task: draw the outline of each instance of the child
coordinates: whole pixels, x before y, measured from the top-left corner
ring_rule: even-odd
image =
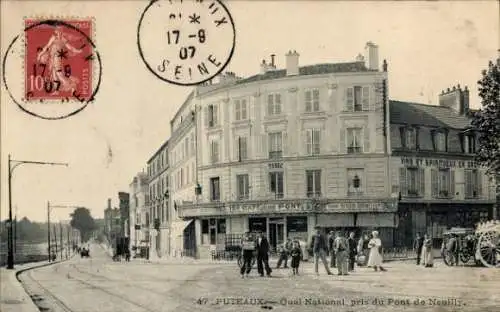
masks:
[[[292,259],[291,260],[291,266],[293,271],[293,275],[298,275],[298,270],[300,262],[300,261],[302,258],[302,252],[298,241],[295,241],[294,240],[292,249],[290,253]]]

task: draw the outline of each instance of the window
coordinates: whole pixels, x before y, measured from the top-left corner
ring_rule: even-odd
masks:
[[[320,130],[318,129],[309,129],[308,131],[307,129],[306,140],[306,145],[307,155],[316,155],[320,154]]]
[[[369,110],[369,86],[360,87],[362,86],[354,86],[356,87],[347,88],[346,95],[346,111],[365,111]]]
[[[401,128],[401,134],[402,146],[407,149],[413,150],[416,149],[417,141],[417,130],[414,128]]]
[[[248,159],[248,157],[247,150],[248,152],[247,143],[247,138],[245,137],[238,137],[236,144],[238,161],[240,161]]]
[[[347,147],[347,151],[349,154],[362,153],[361,136],[362,129],[360,128],[348,128],[347,131],[347,142],[346,140]]]
[[[481,192],[482,188],[481,183],[481,177],[479,171],[476,169],[467,169],[463,172],[465,172],[465,198],[477,198],[481,196]]]
[[[186,156],[182,158],[184,159],[190,156],[189,152],[189,138],[185,138],[184,143],[184,154]]]
[[[401,195],[407,197],[405,196],[414,197],[420,197],[425,195],[425,170],[422,168],[400,168],[400,187]]]
[[[186,168],[186,184],[189,184],[190,182],[191,175],[190,174],[190,165],[188,164]]]
[[[182,167],[180,170],[180,186],[183,187],[185,183],[184,176],[184,171]]]
[[[268,115],[277,115],[281,114],[281,94],[277,93],[273,94],[269,94],[268,97]]]
[[[238,175],[236,176],[237,184],[237,192],[238,200],[242,200],[249,199],[249,178],[248,174],[241,174],[243,175]]]
[[[438,152],[445,152],[447,148],[446,139],[446,134],[443,132],[434,132],[433,135],[433,140],[434,150]]]
[[[239,100],[235,100],[234,102],[235,116],[235,120],[237,121],[242,120],[246,120],[247,118],[247,103],[246,99],[241,99]]]
[[[443,168],[439,169],[432,169],[431,174],[432,196],[439,198],[448,198],[453,197],[454,193],[454,172],[448,168]]]
[[[476,152],[475,139],[475,137],[474,136],[469,134],[470,135],[464,135],[462,141],[463,139],[463,145],[462,149],[464,153],[473,154]]]
[[[311,90],[306,90],[305,93],[305,111],[308,112],[316,112],[320,110],[319,90],[317,89],[313,89]]]
[[[306,186],[307,188],[306,193],[307,197],[317,197],[321,196],[321,170],[307,170],[306,173]]]
[[[284,197],[283,186],[283,172],[270,172],[269,174],[270,192],[274,194],[275,198],[282,198]]]
[[[209,128],[216,127],[218,124],[218,109],[217,105],[209,105],[208,107],[207,116],[208,126]]]
[[[348,195],[361,195],[363,192],[363,188],[364,186],[362,182],[364,170],[362,169],[347,169],[347,191]]]
[[[268,134],[269,136],[269,158],[272,159],[277,159],[282,157],[282,132],[274,132]]]
[[[210,179],[210,200],[213,201],[219,201],[220,199],[220,186],[219,177],[215,177]]]
[[[219,162],[219,142],[214,140],[214,141],[211,142],[211,163],[215,163]]]
[[[190,137],[192,138],[190,139],[191,145],[191,152],[190,156],[195,156],[196,151],[195,150],[195,144],[194,133],[191,133]]]

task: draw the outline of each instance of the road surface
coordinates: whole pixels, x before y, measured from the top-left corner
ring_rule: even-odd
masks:
[[[105,312],[216,311],[367,311],[434,311],[438,312],[457,311],[499,311],[500,301],[500,270],[491,268],[447,267],[438,262],[435,268],[427,269],[408,262],[387,262],[388,272],[375,272],[366,268],[359,268],[348,276],[328,276],[320,266],[320,276],[315,276],[310,263],[304,263],[299,276],[291,276],[288,269],[273,270],[272,277],[261,277],[253,270],[249,278],[241,279],[235,264],[194,264],[170,263],[154,264],[141,261],[123,262],[113,262],[100,246],[91,247],[91,259],[75,258],[66,262],[29,271],[20,276],[42,310],[49,312],[85,312],[98,311]]]

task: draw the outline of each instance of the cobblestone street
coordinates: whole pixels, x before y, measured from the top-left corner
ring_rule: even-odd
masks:
[[[95,247],[92,259],[75,259],[67,262],[35,270],[23,278],[32,290],[36,288],[37,281],[67,307],[74,311],[252,311],[272,310],[277,311],[480,311],[497,311],[500,301],[499,289],[500,283],[500,271],[495,269],[464,267],[446,267],[439,261],[433,269],[418,267],[409,262],[387,262],[387,272],[375,272],[366,268],[359,268],[348,276],[328,276],[320,266],[320,276],[314,275],[312,263],[304,262],[299,276],[291,276],[289,269],[274,270],[271,277],[259,277],[254,268],[249,278],[242,279],[239,275],[236,264],[183,264],[179,262],[155,264],[138,261],[127,262],[112,262],[102,249]],[[63,310],[57,302],[52,302],[51,311]],[[50,300],[46,300],[45,304],[50,304]]]

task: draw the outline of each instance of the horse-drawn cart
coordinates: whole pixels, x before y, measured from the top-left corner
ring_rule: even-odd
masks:
[[[500,246],[499,242],[500,232],[500,222],[495,220],[478,224],[476,229],[470,228],[461,228],[455,227],[443,233],[443,244],[441,249],[443,260],[446,265],[457,265],[459,261],[466,264],[472,259],[479,265],[481,264],[487,267],[500,267]],[[457,246],[451,250],[447,247],[452,237],[456,239]]]

